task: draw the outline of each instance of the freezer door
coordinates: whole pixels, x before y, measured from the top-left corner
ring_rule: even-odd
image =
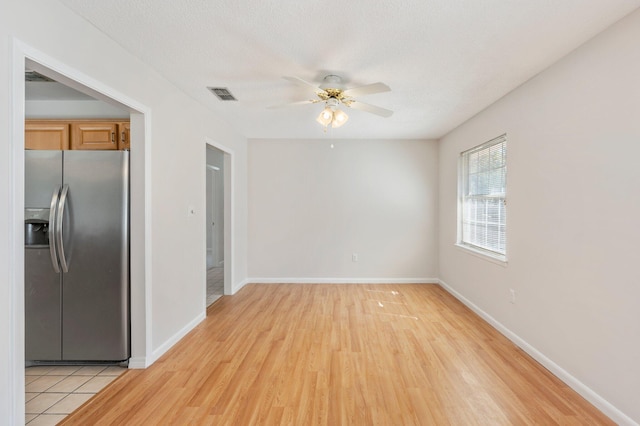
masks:
[[[62,181],[62,151],[55,151],[25,150],[25,208],[49,208],[53,192]]]
[[[31,361],[52,361],[61,360],[61,275],[54,270],[50,248],[46,246],[40,247],[31,246],[25,248],[25,359]],[[62,180],[62,151],[32,151],[26,150],[25,155],[25,208],[30,209],[43,209],[48,210],[51,206],[53,192],[57,192]],[[52,224],[48,223],[50,231]]]
[[[40,248],[26,247],[25,252],[25,359],[31,361],[52,361],[61,360],[61,298],[60,285],[61,275],[53,270],[48,248]]]
[[[63,249],[68,265],[68,272],[64,274],[62,290],[62,360],[92,360],[115,361],[129,359],[129,277],[128,254],[128,152],[116,151],[64,151],[64,184],[68,186],[63,222]]]

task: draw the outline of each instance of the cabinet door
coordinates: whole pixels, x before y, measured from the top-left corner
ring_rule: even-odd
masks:
[[[118,124],[119,135],[119,139],[118,150],[130,150],[130,122],[123,122]]]
[[[78,150],[118,150],[117,123],[107,122],[75,122],[71,124],[71,149]]]
[[[42,121],[32,121],[30,120],[25,122],[25,149],[40,150],[64,150],[69,149],[69,123],[52,122]]]

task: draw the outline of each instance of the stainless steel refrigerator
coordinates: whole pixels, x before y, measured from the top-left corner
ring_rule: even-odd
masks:
[[[130,356],[129,286],[129,243],[128,232],[129,214],[128,201],[129,153],[125,151],[33,151],[25,151],[25,357],[27,361],[126,361]]]

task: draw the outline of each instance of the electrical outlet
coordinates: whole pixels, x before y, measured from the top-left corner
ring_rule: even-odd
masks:
[[[510,303],[515,304],[516,300],[516,291],[514,289],[510,289]]]
[[[354,262],[358,262],[358,255],[357,253],[353,253],[352,256],[352,261]]]

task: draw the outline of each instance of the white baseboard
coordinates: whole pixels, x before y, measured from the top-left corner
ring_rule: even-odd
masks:
[[[191,321],[175,334],[163,343],[162,345],[152,352],[151,359],[147,360],[149,361],[147,366],[151,365],[187,334],[201,322],[206,318],[206,313],[204,311]]]
[[[439,279],[439,283],[444,289],[477,314],[484,320],[501,333],[570,387],[619,425],[632,426],[639,426],[636,422],[580,381],[513,332],[443,281]]]
[[[129,359],[128,368],[131,369],[143,369],[147,368],[150,364],[151,363],[147,363],[147,358],[145,357],[133,357]]]
[[[246,281],[250,283],[263,284],[342,284],[426,284],[438,284],[440,279],[434,278],[248,278]]]
[[[249,279],[246,279],[235,285],[232,285],[232,295],[235,294],[242,288],[247,284],[251,282]]]

